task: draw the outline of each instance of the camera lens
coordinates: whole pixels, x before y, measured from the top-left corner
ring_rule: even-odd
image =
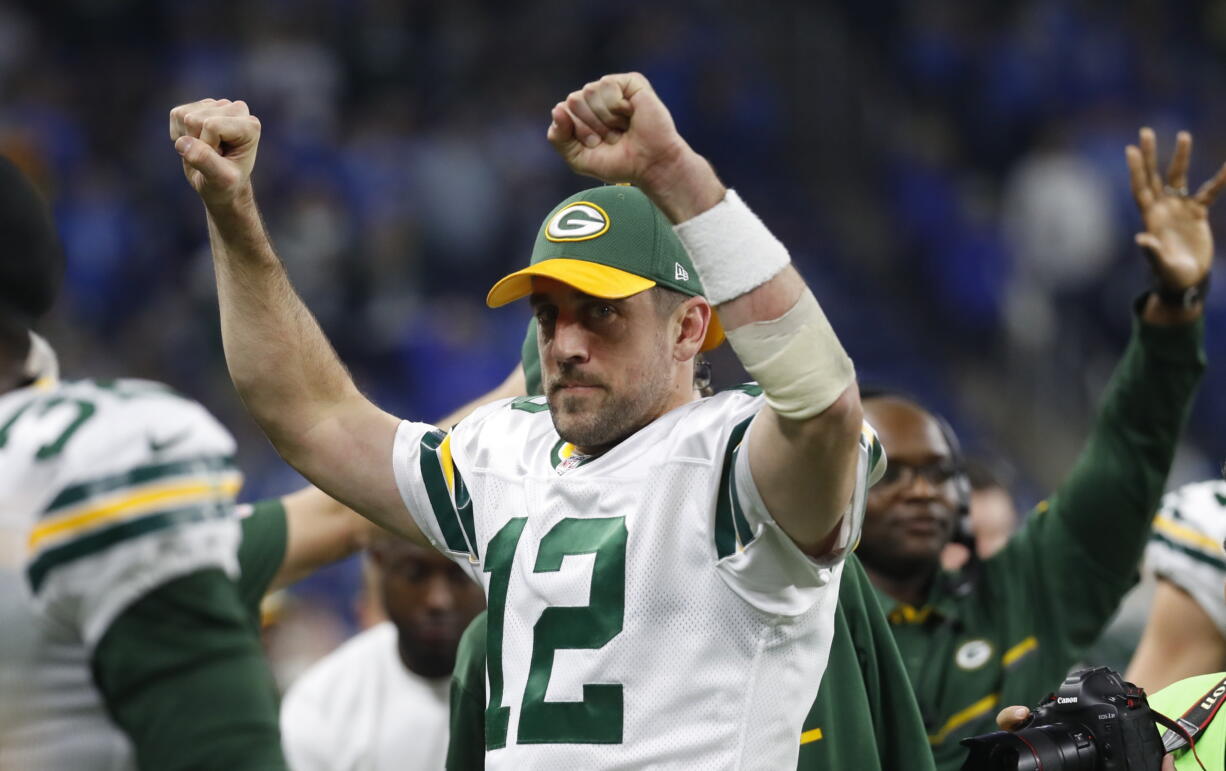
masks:
[[[1097,760],[1097,752],[1091,735],[1079,725],[1047,725],[1024,729],[1014,733],[998,732],[981,737],[966,743],[970,749],[970,755],[963,767],[963,771],[1095,771]]]

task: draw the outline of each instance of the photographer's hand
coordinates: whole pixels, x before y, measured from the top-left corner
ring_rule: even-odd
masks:
[[[1030,710],[1023,706],[1010,706],[1000,711],[996,718],[996,723],[1001,730],[1012,732],[1022,728],[1030,715]],[[1174,758],[1169,754],[1163,757],[1162,771],[1175,771]]]

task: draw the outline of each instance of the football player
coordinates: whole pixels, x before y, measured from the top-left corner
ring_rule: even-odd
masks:
[[[554,208],[539,231],[530,267],[498,281],[486,300],[494,306],[529,296],[536,317],[547,397],[495,402],[446,431],[389,416],[360,394],[292,286],[263,229],[250,181],[260,126],[242,102],[204,100],[171,110],[171,137],[208,212],[228,366],[246,405],[282,455],[317,485],[392,530],[437,546],[483,583],[488,598],[486,764],[501,767],[787,767],[796,763],[803,718],[815,695],[828,654],[843,558],[856,540],[868,484],[884,465],[880,447],[862,417],[852,364],[784,248],[678,133],[666,108],[641,74],[622,74],[592,82],[553,108],[548,138],[574,171],[619,184],[578,193]],[[725,338],[721,323],[737,355],[761,387],[694,399],[693,357]]]
[[[79,771],[83,769],[285,769],[279,742],[276,694],[259,642],[259,604],[264,595],[364,546],[374,526],[314,488],[251,506],[232,506],[241,478],[233,464],[234,440],[203,407],[160,384],[134,380],[60,382],[54,351],[30,329],[54,300],[60,281],[62,255],[47,210],[29,183],[10,162],[0,158],[0,359],[0,661],[0,768],[15,771]],[[491,397],[522,388],[518,369]],[[446,419],[450,425],[472,406]]]

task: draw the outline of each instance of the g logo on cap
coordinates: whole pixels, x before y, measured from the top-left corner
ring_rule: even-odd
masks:
[[[584,201],[579,201],[570,204],[557,212],[547,223],[545,229],[545,239],[554,242],[568,242],[589,240],[601,236],[609,229],[610,223],[607,213],[598,205]]]

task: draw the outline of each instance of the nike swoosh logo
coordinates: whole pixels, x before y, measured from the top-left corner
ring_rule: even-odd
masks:
[[[189,427],[181,432],[165,439],[160,441],[156,440],[152,437],[148,437],[148,443],[150,451],[154,453],[159,453],[183,441],[191,435],[192,429]]]

